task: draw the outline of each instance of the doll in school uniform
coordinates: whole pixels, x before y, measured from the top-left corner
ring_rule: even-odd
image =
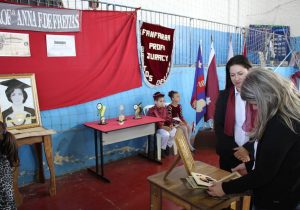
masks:
[[[161,137],[161,144],[162,156],[165,157],[163,156],[169,155],[169,149],[173,146],[174,142],[174,137],[176,133],[176,128],[173,127],[173,126],[168,120],[167,110],[165,105],[164,94],[160,93],[161,92],[157,92],[155,93],[154,93],[153,97],[155,104],[154,106],[150,108],[147,114],[149,116],[157,117],[161,118],[165,120],[164,122],[158,122],[157,125],[157,132]]]
[[[188,143],[189,147],[191,151],[195,151],[195,149],[192,144],[191,139],[192,128],[191,127],[188,123],[183,116],[182,112],[182,108],[180,104],[180,94],[176,91],[170,91],[168,95],[170,98],[172,102],[168,106],[167,108],[168,112],[168,120],[176,127],[182,129]]]
[[[19,162],[18,153],[15,138],[11,133],[6,130],[6,125],[2,122],[0,120],[0,209],[3,210],[16,210],[16,206],[14,198],[13,183],[13,170],[12,168],[17,166]]]

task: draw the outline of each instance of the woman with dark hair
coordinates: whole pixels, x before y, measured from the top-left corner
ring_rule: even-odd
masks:
[[[240,90],[242,84],[251,66],[251,65],[247,58],[242,55],[236,55],[229,60],[226,65],[226,85],[225,90],[221,91],[216,104],[214,120],[214,126],[217,139],[216,151],[219,156],[219,164],[221,169],[228,171],[230,171],[242,162],[248,162],[247,166],[250,168],[253,164],[252,158],[254,149],[253,144],[248,141],[249,139],[243,126],[246,119],[246,102],[241,99]]]
[[[9,127],[22,125],[36,123],[35,109],[30,108],[23,105],[26,101],[28,97],[28,95],[25,89],[30,87],[30,86],[16,79],[11,79],[1,82],[0,84],[7,87],[5,91],[6,96],[8,101],[13,105],[7,109],[2,113],[4,121],[7,125]]]
[[[3,210],[15,210],[16,208],[14,197],[13,185],[13,181],[12,168],[18,166],[19,162],[17,146],[15,140],[14,136],[9,132],[7,131],[6,126],[3,122],[0,121],[0,209]]]
[[[300,126],[300,94],[293,84],[288,80],[269,70],[260,68],[251,70],[244,81],[241,90],[241,98],[251,104],[253,108],[257,110],[257,117],[254,129],[252,131],[250,136],[258,142],[254,170],[248,170],[243,162],[235,170],[242,171],[247,175],[225,183],[217,182],[209,189],[208,193],[213,196],[221,196],[228,194],[242,193],[248,190],[253,190],[253,198],[254,210],[300,210]]]
[[[191,151],[193,151],[195,150],[193,146],[192,147],[191,137],[192,129],[190,125],[188,123],[183,116],[182,112],[182,108],[180,104],[180,96],[178,92],[173,90],[168,93],[168,95],[172,102],[168,106],[167,108],[168,112],[168,116],[169,122],[171,122],[174,126],[179,128],[182,129],[187,141]]]

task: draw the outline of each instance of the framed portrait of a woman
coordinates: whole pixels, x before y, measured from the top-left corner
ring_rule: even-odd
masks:
[[[35,78],[34,74],[12,74],[10,75],[0,75],[0,102],[1,118],[6,124],[9,129],[21,129],[25,128],[41,126],[39,106],[36,85]]]

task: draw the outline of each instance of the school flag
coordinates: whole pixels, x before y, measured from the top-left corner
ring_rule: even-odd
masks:
[[[205,117],[205,121],[207,121],[214,118],[215,109],[215,105],[218,97],[219,91],[219,87],[217,73],[216,61],[216,57],[214,48],[213,41],[211,41],[211,46],[209,59],[207,76],[206,85],[206,102],[207,104]]]
[[[154,24],[143,22],[141,29],[141,48],[142,46],[141,54],[141,58],[143,65],[143,69],[144,79],[146,84],[151,87],[156,87],[165,84],[170,75],[171,68],[172,64],[172,57],[174,34],[175,29],[169,28]]]
[[[192,108],[196,110],[196,125],[197,125],[206,112],[206,103],[205,90],[204,71],[202,54],[201,49],[201,45],[199,45],[197,58],[195,71],[195,75],[193,89],[191,100],[191,104]]]

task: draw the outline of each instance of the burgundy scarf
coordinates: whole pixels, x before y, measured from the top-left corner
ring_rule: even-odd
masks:
[[[230,136],[234,136],[235,115],[235,93],[234,86],[232,86],[229,91],[229,96],[227,102],[225,119],[224,132],[226,135]],[[246,132],[250,132],[254,127],[255,120],[257,112],[253,108],[249,103],[246,103],[246,118],[242,128]]]
[[[294,84],[297,85],[297,78],[300,78],[300,71],[297,72],[291,76],[291,79]]]

